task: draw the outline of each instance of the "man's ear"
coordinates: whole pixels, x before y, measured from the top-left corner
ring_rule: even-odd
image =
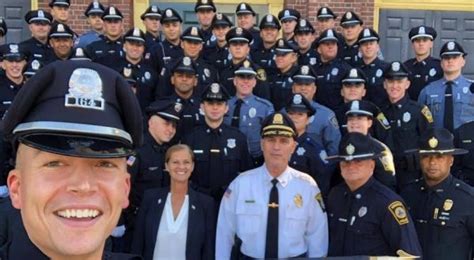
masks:
[[[21,194],[20,190],[21,182],[21,177],[20,170],[16,169],[14,169],[10,171],[7,181],[7,183],[9,190],[10,196],[12,204],[16,209],[21,209]]]

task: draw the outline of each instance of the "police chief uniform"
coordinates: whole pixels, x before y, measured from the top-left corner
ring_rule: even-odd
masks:
[[[405,256],[410,255],[421,256],[421,251],[413,222],[405,208],[404,203],[401,197],[371,176],[363,185],[352,191],[345,182],[336,186],[330,191],[327,206],[330,236],[328,256],[354,256],[358,255],[381,256]],[[362,160],[377,160],[381,155],[372,139],[359,133],[348,133],[341,142],[339,155],[327,159],[331,161],[343,161],[347,163]]]
[[[2,120],[4,115],[11,105],[15,97],[23,85],[23,81],[19,84],[14,82],[8,78],[7,73],[0,75],[0,121]],[[18,44],[7,44],[2,46],[2,60],[6,60],[14,62],[19,62],[23,61],[27,59],[23,51]]]
[[[405,91],[405,95],[398,101],[385,106],[382,110],[391,124],[393,143],[392,149],[394,156],[396,172],[397,182],[399,189],[406,184],[414,181],[420,177],[418,157],[406,154],[404,150],[414,149],[417,145],[417,141],[422,133],[433,125],[433,118],[427,106],[418,104],[417,102],[410,99],[409,95]],[[384,73],[385,79],[399,79],[408,78],[410,73],[404,65],[399,62],[392,62]]]
[[[301,48],[298,53],[299,54],[298,59],[298,64],[301,65],[309,65],[313,66],[313,65],[317,64],[320,59],[319,54],[313,46],[311,46],[305,53],[301,53]],[[311,23],[308,20],[304,19],[300,19],[295,27],[294,32],[295,35],[302,34],[314,34],[315,30]]]
[[[218,203],[230,182],[240,173],[245,171],[252,166],[247,143],[246,136],[236,128],[227,125],[223,123],[216,128],[212,128],[205,122],[189,131],[182,139],[182,143],[190,146],[193,151],[195,158],[195,164],[193,173],[191,176],[192,185],[199,191],[211,195]],[[212,83],[203,93],[201,99],[201,103],[206,101],[211,102],[228,102],[229,96],[224,87],[217,83]]]
[[[338,52],[338,56],[352,67],[356,66],[361,62],[362,56],[359,51],[360,43],[356,40],[351,46],[344,40],[342,43],[342,49]],[[363,26],[363,21],[355,12],[349,11],[342,15],[340,22],[340,26],[342,27],[358,25]]]
[[[327,218],[324,208],[320,191],[316,183],[309,175],[296,170],[288,166],[278,177],[272,177],[265,164],[259,167],[240,174],[228,187],[221,202],[218,218],[216,240],[216,259],[230,259],[231,252],[233,245],[244,259],[261,258],[322,257],[326,256],[328,244]],[[296,138],[296,131],[294,125],[287,115],[277,112],[267,117],[262,125],[262,138],[277,136]]]
[[[379,107],[389,104],[388,97],[383,84],[384,78],[383,74],[385,70],[389,67],[389,63],[382,60],[377,56],[370,64],[366,64],[362,58],[357,67],[361,69],[364,73],[367,79],[366,84],[367,92],[366,96],[368,100],[372,102]],[[360,32],[358,40],[358,44],[361,45],[362,43],[376,41],[378,45],[380,39],[378,34],[373,29],[369,28],[365,28]]]
[[[123,42],[121,37],[115,40],[110,39],[105,35],[101,35],[100,40],[92,42],[86,46],[86,52],[89,54],[92,61],[98,60],[98,59],[107,55],[112,55],[121,56],[123,52]],[[102,20],[118,20],[123,21],[123,15],[119,9],[113,6],[108,6],[104,11],[102,15]]]
[[[86,48],[86,46],[95,41],[97,41],[101,39],[100,37],[100,33],[94,30],[89,30],[77,38],[76,39],[74,45],[75,48]],[[98,0],[94,0],[88,5],[84,13],[85,16],[88,17],[92,15],[102,16],[104,12],[105,8]]]
[[[250,4],[243,2],[242,2],[237,5],[235,12],[236,16],[248,14],[251,14],[254,18],[256,15],[256,13],[250,5]],[[260,45],[261,41],[262,41],[259,30],[252,26],[251,28],[247,29],[251,34],[252,36],[252,42],[250,43],[252,47]]]
[[[404,64],[410,72],[409,78],[411,83],[408,92],[410,98],[414,100],[418,100],[419,93],[425,86],[434,81],[441,79],[443,76],[443,71],[440,64],[440,60],[430,55],[423,60],[419,61],[415,58],[408,59]],[[408,36],[412,43],[417,39],[422,38],[426,38],[433,42],[436,38],[437,34],[434,28],[427,26],[421,25],[423,26],[418,26],[411,29]]]
[[[452,132],[461,125],[474,120],[474,91],[473,82],[462,75],[451,81],[448,81],[444,78],[432,82],[422,89],[417,102],[428,106],[433,115],[434,121],[434,125],[437,127],[444,127],[448,129]],[[461,56],[465,57],[467,54],[459,43],[452,41],[450,41],[445,43],[441,49],[440,54],[441,58],[452,56]],[[450,113],[446,115],[446,111],[450,111]],[[451,106],[447,106],[446,103],[451,104]],[[451,93],[447,92],[451,89]],[[448,122],[450,118],[452,122]]]
[[[227,44],[222,47],[218,45],[216,36],[212,36],[208,41],[206,41],[201,55],[206,61],[211,62],[218,71],[220,76],[222,70],[230,64],[231,60],[231,56],[229,53]],[[215,27],[229,27],[229,28],[233,26],[233,24],[230,20],[227,15],[220,13],[216,13],[213,19],[211,26],[214,30]]]
[[[158,19],[156,20],[161,20],[162,16],[161,10],[159,8],[156,4],[151,4],[140,17],[142,21],[143,21],[147,18]],[[161,42],[161,35],[155,36],[154,35],[147,31],[145,33],[145,48],[147,52],[152,50],[155,46]]]
[[[228,102],[229,109],[225,118],[224,121],[227,125],[237,127],[242,133],[246,135],[248,144],[249,152],[255,164],[259,166],[263,163],[263,157],[260,145],[261,138],[260,134],[261,124],[266,117],[274,112],[273,104],[268,100],[258,97],[253,94],[240,98],[237,95],[232,97]],[[256,77],[257,73],[249,61],[244,61],[241,68],[235,71],[235,75],[242,75]]]
[[[446,178],[439,183],[430,187],[422,178],[418,183],[413,183],[402,190],[401,195],[405,200],[411,215],[414,219],[416,228],[423,252],[423,258],[432,260],[451,259],[473,259],[472,250],[474,243],[474,189],[462,181],[449,174]],[[443,155],[458,155],[465,154],[467,150],[455,148],[453,144],[453,137],[447,129],[431,129],[423,133],[419,141],[419,148],[418,152],[420,156]]]
[[[260,66],[265,69],[268,78],[270,78],[277,73],[277,70],[274,58],[275,48],[276,43],[269,48],[265,48],[263,41],[260,41],[259,45],[255,44],[252,47],[250,55],[253,61]],[[261,31],[265,28],[271,28],[276,29],[279,31],[281,27],[280,23],[276,17],[270,14],[267,14],[261,19],[259,27]]]
[[[18,94],[4,121],[4,130],[9,140],[14,144],[21,143],[46,152],[67,156],[98,159],[103,158],[129,157],[142,141],[142,117],[138,102],[126,83],[119,74],[101,65],[85,61],[56,61],[43,69],[35,75],[35,80],[28,81]],[[28,239],[28,234],[24,230],[18,229],[14,237],[1,251],[2,259],[50,259],[44,254]],[[103,259],[136,259],[135,257],[120,255],[108,252],[103,254]],[[31,247],[35,250],[24,250]]]
[[[44,44],[37,39],[32,37],[24,41],[19,44],[24,51],[25,56],[28,58],[28,63],[35,59],[37,59],[44,64],[49,64],[54,56],[52,49],[47,42]],[[35,23],[45,23],[51,25],[53,19],[51,14],[41,9],[36,10],[28,11],[25,16],[25,20],[28,24]]]

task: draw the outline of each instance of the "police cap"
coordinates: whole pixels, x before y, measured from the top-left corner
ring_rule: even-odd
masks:
[[[287,112],[292,112],[290,111],[299,112],[303,112],[307,113],[308,117],[309,117],[315,114],[316,110],[311,106],[311,104],[303,95],[299,94],[293,94],[290,100],[287,104],[285,108]]]
[[[316,79],[316,74],[313,69],[312,66],[306,65],[300,65],[297,71],[292,77],[293,82],[299,84],[310,84],[315,83]]]
[[[71,38],[71,40],[74,36],[74,33],[70,27],[65,24],[61,23],[54,23],[52,26],[48,36],[50,39],[53,38]]]
[[[375,159],[381,157],[382,157],[382,153],[375,142],[370,136],[361,133],[353,132],[351,133],[347,133],[342,139],[339,145],[339,154],[337,155],[327,157],[326,160],[334,162],[343,161],[355,161]]]
[[[343,85],[348,84],[353,84],[364,83],[364,85],[367,81],[366,75],[364,73],[361,69],[357,68],[351,68],[344,76],[341,82],[342,82]]]
[[[232,27],[233,25],[233,24],[227,15],[220,13],[216,13],[213,18],[211,26],[214,28],[219,26],[224,27]]]
[[[340,23],[341,27],[349,26],[358,24],[361,25],[363,24],[363,21],[355,12],[349,11],[342,16]]]
[[[0,17],[0,36],[5,36],[7,34],[8,30],[6,22],[4,18],[2,17]]]
[[[375,41],[379,42],[380,39],[378,33],[374,30],[371,28],[364,28],[359,34],[358,39],[358,43],[361,44],[365,42]]]
[[[102,15],[104,12],[105,8],[99,1],[95,0],[88,5],[84,13],[86,17],[87,16],[94,15],[98,15],[102,16]]]
[[[16,61],[26,60],[27,58],[23,49],[18,44],[14,43],[9,43],[11,44],[7,44],[0,46],[1,60]]]
[[[27,23],[29,24],[39,22],[44,23],[51,24],[53,18],[51,14],[48,12],[41,9],[37,9],[39,10],[33,10],[29,11],[26,13],[24,18]]]
[[[261,137],[263,138],[271,136],[278,136],[291,137],[296,139],[297,135],[295,126],[292,120],[288,116],[287,114],[279,112],[274,112],[276,113],[271,114],[264,119],[262,123],[261,133]]]
[[[447,41],[442,47],[440,51],[440,57],[442,58],[448,56],[459,56],[459,55],[463,56],[463,57],[467,55],[463,48],[458,42],[454,41]]]
[[[79,47],[75,49],[74,48],[73,53],[71,57],[70,60],[77,61],[91,61],[90,56],[85,49]]]
[[[141,146],[143,130],[141,110],[138,101],[128,85],[118,73],[102,65],[90,62],[72,61],[57,61],[46,66],[34,76],[34,80],[28,80],[17,95],[4,120],[4,131],[7,138],[16,146],[19,142],[43,151],[70,156],[90,158],[106,158],[125,157],[133,153],[133,149]]]
[[[239,15],[250,14],[254,16],[256,15],[256,14],[252,8],[248,3],[242,2],[237,5],[236,10],[235,12],[237,16]]]
[[[464,149],[456,148],[454,145],[454,138],[451,132],[444,128],[429,128],[421,134],[418,144],[418,149],[411,149],[404,152],[409,153],[417,152],[421,155],[459,155],[468,153],[468,151]]]
[[[137,27],[136,27],[128,30],[124,36],[124,40],[127,41],[131,41],[140,43],[145,44],[145,34],[142,30]]]
[[[68,0],[53,0],[49,2],[49,7],[51,7],[51,8],[55,6],[64,7],[69,7],[70,5],[70,1]]]
[[[172,121],[176,122],[180,120],[181,115],[183,107],[181,103],[178,103],[168,99],[161,99],[163,100],[158,100],[151,103],[145,110],[149,117],[156,115],[168,121]]]
[[[277,42],[275,48],[275,54],[278,55],[284,55],[292,52],[297,53],[299,49],[298,45],[294,43],[281,38],[282,39],[277,40]]]
[[[299,12],[297,10],[289,8],[285,8],[278,13],[278,17],[280,21],[281,22],[289,20],[293,20],[295,21],[299,20],[301,16]]]
[[[255,68],[254,68],[252,63],[248,60],[245,60],[242,64],[238,69],[234,71],[234,75],[236,76],[243,75],[252,75],[256,77],[257,74]]]
[[[328,7],[321,7],[317,12],[317,19],[336,19],[337,17],[333,11]]]
[[[266,14],[261,20],[259,27],[260,29],[269,28],[273,28],[279,30],[280,30],[281,26],[279,20],[274,16],[270,14]]]
[[[378,109],[372,102],[364,100],[354,100],[347,103],[345,105],[345,111],[346,118],[352,116],[367,116],[371,118],[372,118],[378,114]]]
[[[390,63],[390,66],[387,67],[384,72],[384,78],[387,79],[401,79],[406,78],[408,77],[410,73],[409,71],[404,64],[398,61],[395,61]]]
[[[418,38],[428,38],[432,40],[432,41],[436,39],[437,35],[437,33],[435,29],[431,27],[422,25],[422,26],[415,27],[410,30],[409,33],[409,37],[411,41],[413,41]]]
[[[190,57],[184,56],[176,61],[171,70],[172,73],[178,72],[190,74],[196,74],[197,72],[196,64],[195,63]]]
[[[226,35],[226,39],[227,43],[239,42],[243,42],[248,43],[252,42],[253,38],[251,33],[247,30],[240,27],[234,27],[228,31]]]
[[[122,20],[123,18],[123,16],[120,10],[113,6],[110,6],[105,9],[103,14],[102,15],[102,19],[105,20]]]
[[[336,36],[336,31],[332,29],[327,29],[321,33],[319,37],[316,41],[318,45],[324,42],[337,42],[339,41],[337,37]]]
[[[230,97],[225,87],[222,85],[218,83],[210,83],[204,90],[201,97],[201,102],[206,101],[226,101],[231,98]]]
[[[196,4],[194,9],[196,13],[197,12],[200,10],[213,10],[211,11],[216,12],[216,8],[213,2],[213,0],[197,0]]]
[[[187,41],[197,42],[202,43],[204,42],[203,38],[204,38],[201,31],[198,27],[194,26],[189,26],[191,27],[186,28],[182,34],[181,37],[182,40]]]
[[[297,24],[294,30],[295,35],[296,34],[303,33],[314,33],[315,31],[314,27],[312,25],[308,20],[304,19],[300,19]]]
[[[33,76],[44,66],[40,60],[34,59],[26,66],[25,66],[23,74],[27,79],[31,78]]]
[[[178,22],[182,23],[182,19],[178,12],[175,9],[171,8],[166,8],[163,12],[162,14],[161,21],[162,24],[170,22]]]
[[[143,20],[146,18],[152,18],[161,19],[162,16],[161,11],[158,7],[157,5],[150,5],[140,17],[142,21]]]

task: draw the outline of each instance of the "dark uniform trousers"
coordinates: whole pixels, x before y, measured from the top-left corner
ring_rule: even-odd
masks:
[[[472,251],[474,243],[474,189],[451,175],[434,187],[428,187],[423,179],[406,187],[400,194],[405,200],[409,209],[410,213],[413,218],[423,251],[423,258],[432,260],[459,259],[473,259]]]

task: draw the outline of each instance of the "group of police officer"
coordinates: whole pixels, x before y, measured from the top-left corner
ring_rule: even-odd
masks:
[[[463,154],[470,147],[474,117],[474,84],[461,74],[467,54],[459,43],[450,40],[442,46],[438,59],[430,56],[437,33],[432,27],[422,25],[411,29],[408,35],[416,57],[405,61],[385,62],[379,46],[379,35],[371,28],[364,28],[362,19],[353,11],[345,12],[340,19],[341,35],[336,28],[336,14],[328,7],[321,7],[317,13],[318,37],[312,24],[293,9],[283,9],[276,17],[270,14],[262,16],[258,29],[254,27],[256,14],[249,3],[239,3],[236,8],[236,27],[225,14],[218,13],[212,0],[197,0],[195,10],[199,26],[191,26],[182,31],[182,19],[177,10],[150,5],[141,16],[146,32],[134,27],[123,34],[123,14],[114,6],[105,7],[97,1],[90,3],[85,12],[91,30],[79,36],[68,26],[70,0],[51,0],[51,12],[33,9],[24,16],[33,37],[20,43],[10,43],[0,46],[1,61],[0,86],[1,114],[8,117],[16,96],[28,79],[49,67],[59,69],[62,60],[84,65],[101,64],[104,71],[120,74],[134,95],[144,116],[134,120],[144,124],[143,137],[145,141],[127,160],[131,181],[130,201],[112,234],[112,250],[128,251],[135,218],[145,190],[169,185],[169,177],[164,167],[166,149],[179,142],[191,146],[196,164],[191,179],[192,187],[220,202],[216,239],[216,258],[274,258],[365,255],[422,256],[428,259],[471,259],[474,239],[473,189],[461,180],[471,183],[473,166],[466,154],[455,160],[453,155]],[[60,106],[82,107],[102,110],[109,105],[98,93],[87,100],[93,88],[77,88]],[[0,196],[8,198],[7,177],[15,159],[11,155],[17,145],[4,142],[2,146],[2,181]],[[37,138],[26,142],[41,149],[47,146],[62,147],[48,150],[54,152],[65,147]],[[78,118],[58,115],[55,120],[72,122]],[[88,80],[97,75],[76,76],[68,81]],[[0,19],[0,36],[5,36],[7,29],[4,20]],[[38,86],[41,79],[33,77],[29,85]],[[46,82],[57,76],[41,74]],[[35,131],[42,127],[32,125],[27,131]]]

